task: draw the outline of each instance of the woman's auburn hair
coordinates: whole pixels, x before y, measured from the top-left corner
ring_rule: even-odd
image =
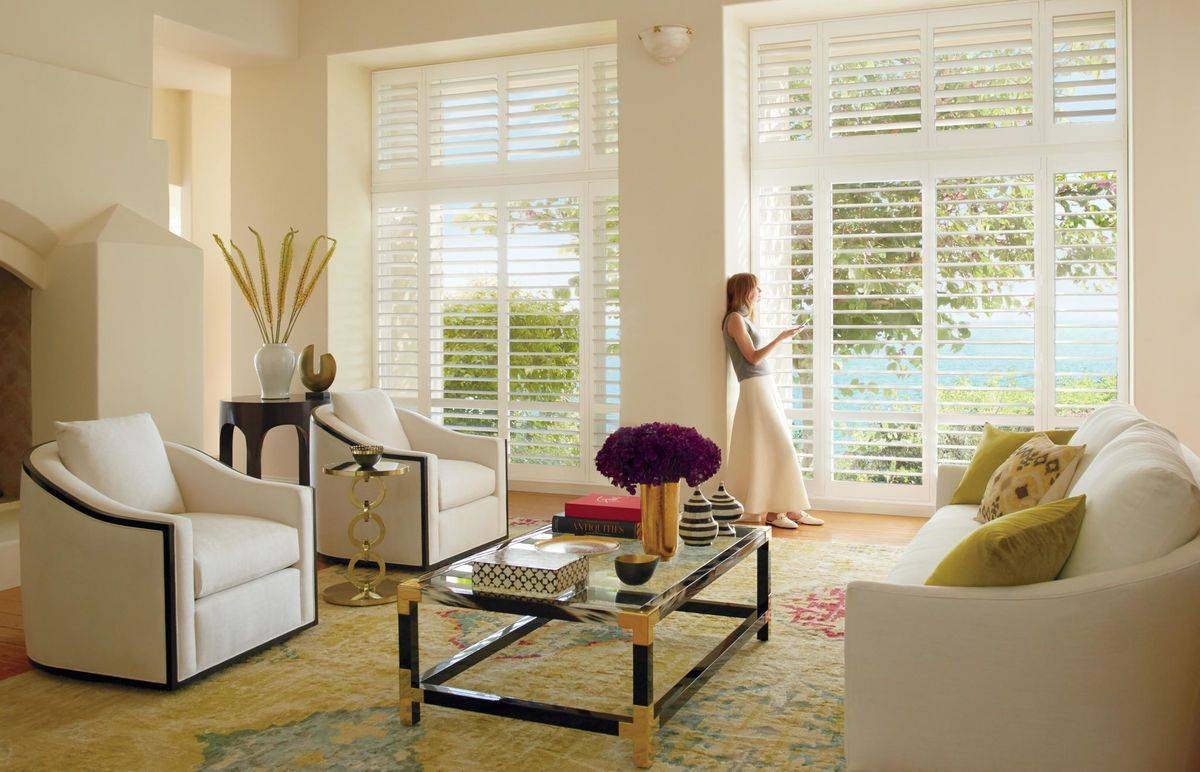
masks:
[[[757,287],[759,283],[754,273],[743,272],[734,274],[728,277],[726,284],[726,304],[725,317],[741,308],[750,306],[748,298],[751,291]]]

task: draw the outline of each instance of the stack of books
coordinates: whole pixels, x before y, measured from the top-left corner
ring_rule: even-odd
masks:
[[[641,519],[640,498],[636,496],[601,494],[591,494],[568,502],[564,506],[564,513],[553,517],[552,530],[556,532],[580,535],[601,536],[635,539],[641,537]]]

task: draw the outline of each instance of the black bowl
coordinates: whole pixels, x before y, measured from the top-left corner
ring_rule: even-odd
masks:
[[[621,554],[616,557],[614,564],[617,576],[623,583],[631,585],[640,585],[648,581],[654,573],[659,562],[659,556],[646,554]]]
[[[357,445],[350,447],[351,454],[360,467],[367,469],[371,469],[381,460],[383,448],[378,445]]]

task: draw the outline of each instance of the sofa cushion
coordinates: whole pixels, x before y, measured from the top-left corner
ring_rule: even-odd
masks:
[[[1085,418],[1072,439],[1072,444],[1079,444],[1088,446],[1076,469],[1076,480],[1080,479],[1086,470],[1105,447],[1128,428],[1150,422],[1128,403],[1114,401],[1096,409]]]
[[[107,497],[127,506],[152,512],[176,514],[185,510],[182,495],[172,472],[159,431],[148,413],[139,413],[134,415],[85,421],[55,422],[59,455],[65,467],[74,475]]]
[[[1005,515],[990,521],[969,535],[949,552],[924,583],[929,585],[971,587],[1027,585],[1050,581],[1057,577],[1072,550],[1084,518],[1085,510],[1085,497],[1080,496],[1035,506]]]
[[[1052,430],[1044,432],[1033,431],[1014,432],[997,428],[989,423],[985,423],[983,433],[968,467],[951,497],[950,504],[981,504],[987,484],[994,473],[1022,444],[1043,432],[1056,444],[1064,444],[1071,440],[1075,430]]]
[[[336,392],[331,393],[331,401],[334,414],[342,421],[369,438],[389,449],[410,450],[411,445],[401,424],[394,405],[385,392],[379,389],[367,389],[358,391]]]
[[[982,523],[1045,503],[1057,501],[1063,498],[1075,475],[1077,464],[1085,448],[1077,445],[1057,445],[1045,435],[1036,435],[1018,448],[994,473],[987,486],[976,519]]]
[[[974,520],[979,508],[972,504],[942,506],[922,527],[901,555],[887,578],[888,582],[899,584],[923,584],[946,555],[968,536],[982,526]]]
[[[1133,565],[1163,556],[1194,538],[1200,529],[1200,491],[1190,470],[1182,457],[1179,443],[1169,431],[1153,423],[1144,422],[1126,429],[1108,443],[1072,487],[1071,495],[1087,495],[1087,513],[1077,543],[1061,574],[1066,578]]]
[[[439,459],[438,465],[440,510],[448,510],[470,503],[494,494],[496,487],[496,476],[493,470],[477,463],[459,460]]]
[[[299,533],[294,527],[262,518],[224,514],[198,513],[182,513],[192,522],[194,579],[194,596],[201,598],[270,574],[297,563],[299,559]]]

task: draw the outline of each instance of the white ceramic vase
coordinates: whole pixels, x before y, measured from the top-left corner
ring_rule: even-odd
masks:
[[[291,384],[297,363],[297,355],[284,343],[264,343],[256,353],[254,359],[255,368],[260,382],[261,395],[262,399],[287,399],[290,395]]]

